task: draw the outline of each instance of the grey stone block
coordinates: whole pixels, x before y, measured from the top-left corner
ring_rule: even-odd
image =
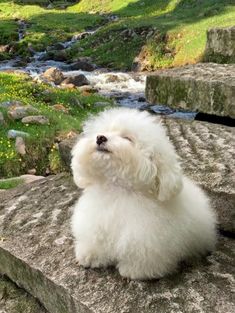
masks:
[[[209,29],[207,32],[207,40],[205,52],[205,60],[207,61],[219,63],[235,63],[235,26],[231,26],[233,27],[222,28],[218,28],[220,27]]]
[[[1,193],[0,210],[0,273],[5,274],[20,286],[24,288],[41,302],[49,312],[54,313],[94,312],[117,313],[121,312],[166,313],[186,313],[195,312],[218,313],[227,313],[234,312],[235,308],[233,291],[234,287],[234,275],[235,243],[233,239],[220,236],[216,252],[202,260],[194,260],[193,265],[183,264],[177,273],[159,280],[149,282],[131,281],[121,278],[117,271],[111,268],[107,269],[85,269],[77,264],[74,256],[73,243],[70,228],[70,219],[73,206],[81,192],[73,183],[71,177],[67,174],[54,175],[28,185],[24,185]],[[219,225],[220,229],[232,236],[235,232],[234,221],[234,193],[235,189],[234,178],[235,167],[234,128],[194,121],[190,122],[163,118],[162,122],[166,127],[168,134],[181,158],[183,167],[186,173],[200,184],[208,193],[219,216]]]
[[[1,194],[0,215],[1,213],[0,231],[2,239],[0,243],[0,272],[8,276],[20,286],[24,288],[39,300],[49,312],[54,313],[94,312],[117,313],[123,312],[170,313],[183,313],[198,312],[217,313],[234,312],[235,308],[232,290],[234,286],[234,241],[226,238],[220,238],[216,252],[201,261],[195,261],[193,266],[185,265],[176,273],[163,279],[147,282],[123,280],[115,269],[100,269],[94,270],[81,268],[75,261],[70,226],[71,208],[80,193],[73,184],[70,177],[65,175],[57,175],[31,184],[30,187],[22,186],[16,189]]]
[[[223,65],[212,63],[198,63],[200,64],[186,66],[157,72],[147,77],[146,86],[146,97],[149,102],[153,104],[160,103],[174,108],[178,108],[222,116],[228,116],[235,119],[235,65],[231,64],[223,64]]]
[[[231,127],[203,122],[195,121],[189,121],[166,118],[161,119],[167,130],[170,139],[174,145],[181,159],[182,166],[186,174],[193,179],[209,194],[213,207],[215,207],[220,218],[219,222],[220,226],[223,230],[235,233],[235,145],[235,129]]]

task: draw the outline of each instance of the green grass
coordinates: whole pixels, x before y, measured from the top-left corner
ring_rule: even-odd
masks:
[[[95,35],[81,41],[72,51],[71,55],[74,59],[80,56],[92,56],[98,64],[119,69],[130,69],[135,57],[143,50],[149,63],[149,70],[167,67],[177,66],[202,60],[206,41],[206,29],[217,26],[224,27],[234,25],[235,17],[235,6],[233,0],[127,0],[96,0],[92,1],[82,0],[76,4],[64,1],[52,1],[55,5],[63,3],[68,3],[67,9],[57,9],[61,6],[51,9],[44,8],[49,2],[45,0],[31,1],[12,1],[0,0],[1,9],[0,14],[0,44],[8,42],[14,39],[16,23],[14,19],[19,18],[25,19],[29,23],[25,37],[17,45],[16,53],[27,56],[27,48],[30,43],[37,50],[42,50],[53,43],[69,39],[72,35],[88,28],[104,24],[104,18],[97,13],[118,15],[120,20],[103,25]],[[121,32],[125,29],[137,29],[142,27],[155,28],[164,35],[165,41],[162,36],[151,38],[131,37],[124,41]],[[78,46],[84,47],[84,53],[78,52]]]
[[[75,34],[83,31],[89,27],[93,27],[100,24],[103,20],[99,15],[94,15],[83,13],[79,13],[69,12],[65,10],[51,9],[50,10],[37,5],[24,5],[19,1],[12,1],[0,0],[0,30],[2,30],[0,37],[0,44],[10,43],[12,40],[16,40],[15,36],[15,32],[17,25],[15,19],[24,19],[28,24],[27,31],[24,38],[16,45],[17,54],[28,56],[28,52],[27,48],[30,43],[34,49],[39,51],[44,50],[47,46],[59,41],[65,41],[72,37]]]
[[[145,52],[149,61],[149,70],[160,68],[178,66],[190,63],[194,63],[202,60],[206,42],[206,33],[207,29],[218,26],[223,27],[234,25],[235,17],[235,8],[234,1],[230,0],[168,0],[147,0],[143,1],[133,0],[108,0],[87,2],[83,0],[69,9],[79,13],[84,12],[88,13],[101,11],[107,13],[113,13],[119,16],[119,21],[115,23],[111,23],[103,28],[94,36],[83,41],[81,46],[85,48],[84,55],[94,55],[96,59],[103,65],[109,65],[119,68],[126,68],[130,69],[134,58],[140,52],[143,45]],[[142,27],[153,27],[160,31],[162,34],[166,34],[164,43],[162,37],[142,40],[136,41],[136,38],[130,38],[127,43],[123,43],[120,33],[125,28],[135,29]],[[114,33],[113,40],[106,39],[110,33]],[[170,55],[167,50],[172,52]]]
[[[23,179],[19,178],[14,178],[10,179],[0,180],[0,189],[5,189],[5,190],[14,188],[18,186],[23,183]]]
[[[89,114],[98,112],[102,108],[97,108],[92,105],[103,98],[97,95],[82,96],[78,90],[65,90],[51,87],[46,85],[34,83],[26,76],[12,74],[0,73],[0,103],[5,101],[14,100],[18,100],[25,104],[30,104],[39,110],[39,113],[48,117],[50,121],[50,125],[40,125],[24,124],[20,121],[13,121],[8,118],[6,110],[0,107],[0,110],[4,115],[7,125],[0,128],[0,177],[11,177],[26,173],[30,168],[36,168],[38,174],[45,174],[46,169],[48,168],[62,170],[62,168],[58,162],[58,154],[56,150],[55,139],[58,136],[62,136],[71,131],[78,132],[81,128],[81,123]],[[29,137],[26,141],[26,156],[21,156],[15,152],[15,141],[7,138],[7,132],[11,129],[20,130],[29,133]],[[54,104],[61,104],[69,110],[68,114],[57,111],[51,106]],[[75,105],[78,99],[84,108]]]
[[[0,22],[0,44],[7,44],[12,41],[14,41],[18,39],[17,27],[17,23],[15,21],[11,20],[6,20],[2,19]]]

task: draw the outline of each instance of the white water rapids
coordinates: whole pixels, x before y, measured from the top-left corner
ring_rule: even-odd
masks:
[[[20,64],[20,59],[16,58],[11,60],[0,62],[0,71],[11,70],[25,72],[29,74],[34,79],[40,81],[40,75],[47,69],[51,67],[56,67],[62,70],[65,77],[78,75],[79,74],[84,74],[89,81],[91,86],[97,89],[100,94],[106,97],[113,98],[116,102],[119,105],[132,108],[147,109],[154,113],[167,115],[178,118],[194,119],[197,113],[188,112],[184,112],[173,110],[166,106],[157,104],[155,105],[151,105],[145,101],[145,90],[146,74],[130,72],[115,72],[100,68],[91,72],[79,71],[69,71],[69,65],[64,62],[55,61],[53,60],[43,61],[42,59],[46,52],[36,52],[28,64],[24,65]],[[68,42],[63,43],[64,49],[71,47],[75,42],[79,40],[84,33],[76,35]],[[91,35],[96,31],[90,31],[85,33],[85,35]]]

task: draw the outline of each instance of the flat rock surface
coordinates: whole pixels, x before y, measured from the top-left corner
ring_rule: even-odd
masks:
[[[181,163],[186,173],[192,178],[207,188],[217,192],[225,192],[229,194],[235,194],[235,179],[234,175],[235,171],[235,128],[211,123],[196,121],[189,121],[177,119],[163,118],[162,121],[167,130],[170,140],[174,145],[181,159]]]
[[[212,204],[216,209],[220,218],[220,224],[224,231],[235,232],[235,129],[231,127],[203,122],[195,121],[189,121],[165,118],[163,122],[166,128],[170,139],[174,145],[181,159],[181,163],[185,173],[203,187],[210,197]]]
[[[235,118],[235,64],[198,63],[198,64],[185,66],[167,70],[158,71],[147,77],[146,86],[146,97],[149,102],[155,104],[164,104],[174,108],[179,108],[222,116],[227,116]]]
[[[220,237],[216,252],[201,261],[197,261],[193,266],[183,265],[178,273],[163,279],[149,282],[129,281],[120,277],[116,270],[110,269],[95,270],[85,269],[76,264],[73,251],[72,239],[69,225],[72,208],[80,193],[73,184],[71,178],[67,175],[59,175],[49,177],[43,180],[2,193],[0,205],[0,272],[5,274],[37,298],[49,312],[56,313],[93,312],[118,313],[122,312],[175,313],[205,312],[210,313],[232,313],[235,309],[233,290],[235,286],[234,277],[234,256],[235,244],[234,240],[224,237]]]

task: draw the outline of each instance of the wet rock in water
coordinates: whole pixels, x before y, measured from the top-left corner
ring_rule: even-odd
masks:
[[[0,126],[5,126],[6,123],[3,115],[1,111],[0,113]]]
[[[106,107],[112,105],[108,102],[96,102],[95,104],[94,102],[94,107]]]
[[[65,50],[59,50],[57,51],[51,51],[47,53],[44,57],[44,61],[46,57],[46,61],[47,60],[62,61],[61,62],[67,61],[68,59],[67,51]]]
[[[52,67],[48,69],[42,74],[42,78],[46,79],[48,82],[52,82],[56,84],[57,85],[59,85],[64,79],[65,78],[63,74],[59,69],[55,67]]]
[[[145,103],[146,104],[143,104],[137,109],[142,110],[149,110],[150,109],[150,105]]]
[[[80,86],[87,85],[91,84],[90,83],[86,77],[85,75],[81,74],[79,74],[79,75],[67,77],[67,78],[63,80],[62,84],[65,85],[72,84],[79,87]]]
[[[17,137],[21,137],[25,138],[29,137],[29,134],[26,132],[15,130],[12,129],[8,131],[7,136],[9,139],[13,139]]]
[[[86,61],[78,61],[69,65],[69,69],[73,71],[74,70],[81,70],[90,72],[91,71],[95,70],[96,67],[92,64]]]
[[[170,108],[166,106],[160,105],[149,105],[149,107],[150,111],[161,115],[169,115],[175,113],[175,110]]]
[[[0,107],[5,108],[9,108],[7,109],[15,107],[20,107],[24,106],[22,102],[17,100],[10,100],[12,101],[7,101],[0,103]]]
[[[59,42],[57,43],[52,46],[52,50],[63,50],[65,48],[63,43],[61,42]]]
[[[83,39],[89,36],[91,34],[88,32],[83,32],[73,35],[72,40],[75,41],[82,39]]]
[[[48,52],[44,52],[39,55],[38,58],[39,61],[46,61],[50,60],[51,56],[50,57],[49,50]]]
[[[122,78],[115,74],[107,74],[106,83],[120,82],[123,81],[123,80]],[[124,78],[124,80],[124,82],[125,80]]]
[[[11,107],[9,111],[8,109],[8,117],[14,120],[19,120],[29,115],[30,114],[34,114],[38,112],[38,110],[30,105],[24,105],[26,106],[21,106]]]
[[[147,76],[146,85],[146,97],[149,102],[153,104],[158,103],[163,103],[172,108],[189,110],[222,116],[227,116],[235,119],[235,104],[234,100],[235,90],[235,64],[198,63],[194,65],[189,65],[177,68],[158,71],[151,75]]]
[[[60,86],[61,86],[62,89],[75,89],[76,87],[74,84],[70,83],[69,84],[65,83],[62,82]]]
[[[85,85],[80,87],[79,86],[79,90],[82,92],[85,92],[90,94],[97,93],[99,90],[96,88],[91,86]]]
[[[25,60],[16,60],[18,61],[14,62],[13,66],[16,67],[23,67],[27,66],[27,61]]]
[[[26,154],[26,147],[25,142],[23,138],[24,137],[18,137],[17,135],[15,143],[15,148],[17,152],[18,153],[23,156]]]
[[[138,102],[145,102],[146,100],[146,98],[144,97],[139,97],[138,100]]]
[[[49,123],[49,119],[46,117],[42,115],[31,115],[33,116],[28,116],[24,117],[21,121],[23,122],[21,123],[27,124],[31,124],[44,125],[48,125]]]

